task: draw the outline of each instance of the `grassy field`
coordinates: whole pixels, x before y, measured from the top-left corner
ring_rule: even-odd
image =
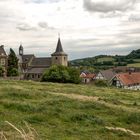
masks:
[[[140,67],[140,63],[135,63],[133,64],[129,64],[126,66],[131,67]]]
[[[101,57],[103,58],[98,58],[97,61],[98,62],[110,61],[114,62],[116,60],[114,58],[110,57]]]
[[[7,140],[15,140],[15,135],[17,132],[8,125],[5,121],[8,121],[20,129],[26,129],[24,122],[26,122],[37,131],[38,135],[37,139],[46,140],[112,140],[140,140],[140,91],[131,91],[119,89],[111,88],[104,88],[96,87],[92,85],[82,85],[64,84],[46,83],[42,83],[22,81],[0,81],[0,133],[4,133],[9,139]],[[115,128],[112,131],[106,128],[109,127]],[[117,126],[120,129],[114,130]],[[126,131],[127,128],[130,131]],[[17,140],[21,138],[16,138]]]

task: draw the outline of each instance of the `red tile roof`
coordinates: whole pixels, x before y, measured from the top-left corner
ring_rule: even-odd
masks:
[[[121,81],[123,84],[128,86],[129,85],[140,84],[140,72],[135,72],[137,73],[125,73],[117,74],[116,77],[121,80]]]
[[[84,74],[86,75],[82,74],[79,76],[82,78],[93,78],[97,75],[93,74]]]

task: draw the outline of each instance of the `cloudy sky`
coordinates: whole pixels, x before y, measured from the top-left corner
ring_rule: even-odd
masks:
[[[17,53],[20,43],[22,42],[24,49],[24,53],[33,53],[39,56],[49,56],[55,50],[59,32],[61,35],[61,39],[64,50],[68,53],[70,59],[93,56],[101,54],[126,54],[135,49],[140,49],[140,1],[138,0],[0,0],[0,44],[4,44],[7,52],[11,46]]]

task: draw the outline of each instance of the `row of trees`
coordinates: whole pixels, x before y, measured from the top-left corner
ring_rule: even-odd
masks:
[[[19,75],[18,70],[18,58],[17,58],[15,53],[12,48],[11,50],[10,48],[10,52],[8,56],[7,72],[7,76],[18,76]],[[3,70],[2,66],[0,66],[0,76],[3,76],[4,72],[4,68]]]

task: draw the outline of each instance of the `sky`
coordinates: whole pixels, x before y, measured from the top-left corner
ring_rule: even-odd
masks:
[[[49,56],[55,51],[58,38],[58,34],[60,33],[61,40],[64,51],[68,54],[70,60],[79,58],[90,57],[102,54],[113,55],[120,54],[118,55],[123,55],[127,54],[133,50],[140,49],[140,0],[0,0],[0,44],[5,46],[6,51],[8,52],[10,48],[14,49],[17,54],[18,52],[18,48],[21,43],[24,48],[24,53],[30,54],[34,54],[41,57]]]

